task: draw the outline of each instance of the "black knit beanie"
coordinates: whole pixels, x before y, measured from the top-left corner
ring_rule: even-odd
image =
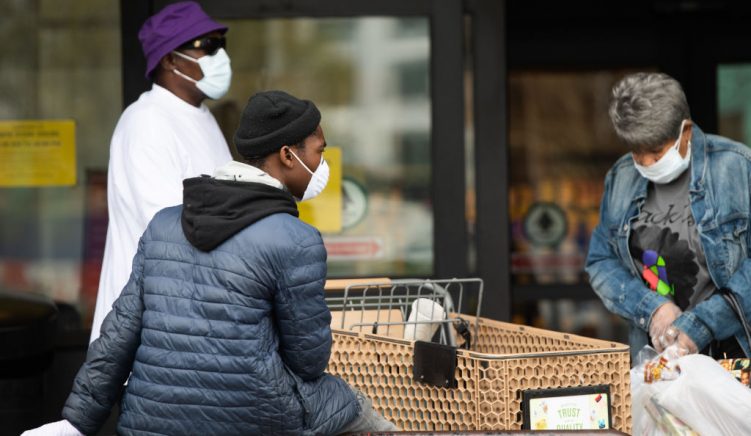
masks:
[[[242,113],[239,125],[234,137],[234,141],[238,151],[244,158],[260,158],[280,149],[282,146],[298,144],[315,131],[320,123],[321,115],[315,104],[307,100],[301,100],[283,91],[264,91],[251,96]]]

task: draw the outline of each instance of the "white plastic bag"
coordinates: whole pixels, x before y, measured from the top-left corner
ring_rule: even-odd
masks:
[[[677,364],[678,358],[675,347],[670,348],[659,354],[653,349],[647,346],[641,350],[636,360],[637,364],[631,371],[632,413],[633,434],[639,436],[661,436],[665,435],[674,436],[693,436],[697,434],[684,423],[659,404],[657,400],[658,394],[662,392],[676,379],[680,377]]]
[[[410,314],[405,327],[403,338],[410,340],[430,341],[440,325],[440,321],[446,319],[446,314],[444,308],[438,303],[432,300],[424,298],[418,298],[413,302]]]
[[[633,432],[637,436],[688,435],[718,436],[725,435],[751,435],[751,389],[741,384],[715,360],[707,356],[696,354],[681,356],[676,345],[672,345],[659,355],[649,347],[645,347],[639,354],[636,365],[631,372]],[[662,366],[652,371],[658,362],[662,362]]]
[[[666,386],[656,396],[657,402],[668,411],[680,419],[701,435],[751,435],[751,389],[741,384],[715,360],[705,355],[695,354],[683,356],[678,360],[681,370],[681,375],[676,381],[665,382]]]

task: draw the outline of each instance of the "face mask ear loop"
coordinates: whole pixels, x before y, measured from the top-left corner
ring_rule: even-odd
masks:
[[[197,83],[198,81],[188,76],[181,72],[176,68],[172,71],[179,76],[193,83]],[[189,56],[174,50],[173,49],[172,53],[182,58],[193,62],[197,63],[199,62],[195,59]]]
[[[183,78],[193,83],[197,83],[197,80],[194,79],[188,76],[181,72],[176,68],[173,70],[172,70],[174,73]]]
[[[685,118],[681,123],[679,130],[679,135],[674,146],[680,153],[680,150],[681,140],[684,128],[685,125],[687,120]],[[690,142],[689,140],[688,146],[690,147]]]
[[[305,169],[312,175],[315,173],[309,169],[298,156],[294,152],[290,150],[290,151],[292,154]]]
[[[184,59],[191,61],[195,63],[198,63],[198,60],[194,58],[183,53],[177,51],[173,51],[172,53]]]

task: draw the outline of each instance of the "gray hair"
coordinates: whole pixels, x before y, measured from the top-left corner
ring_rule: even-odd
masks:
[[[612,98],[609,109],[609,115],[618,138],[635,152],[654,151],[668,141],[677,139],[682,121],[691,117],[685,94],[679,82],[664,73],[635,73],[620,80],[612,89]]]

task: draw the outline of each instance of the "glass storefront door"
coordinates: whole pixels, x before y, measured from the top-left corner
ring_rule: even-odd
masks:
[[[227,49],[233,64],[233,81],[228,96],[209,104],[229,142],[249,96],[261,90],[280,89],[315,102],[322,113],[322,124],[331,152],[324,156],[340,170],[340,192],[338,200],[323,213],[307,213],[308,205],[300,204],[301,217],[321,230],[328,253],[329,277],[445,277],[466,275],[468,262],[465,203],[464,124],[462,56],[463,22],[462,1],[399,2],[390,0],[367,5],[329,0],[312,4],[303,1],[239,4],[232,2],[201,2],[207,13],[229,26]],[[436,38],[449,38],[453,43],[436,48]],[[155,11],[172,2],[158,0],[153,6]],[[453,195],[457,186],[463,195]]]
[[[102,183],[108,160],[109,140],[122,107],[120,23],[120,9],[116,0],[84,0],[64,3],[51,0],[1,2],[0,34],[6,43],[0,61],[0,214],[0,291],[21,292],[44,294],[85,314],[93,311],[106,228],[106,192]],[[64,141],[71,152],[62,159],[41,136],[56,135],[69,127],[73,135]],[[61,181],[54,174],[64,167],[73,176]]]

